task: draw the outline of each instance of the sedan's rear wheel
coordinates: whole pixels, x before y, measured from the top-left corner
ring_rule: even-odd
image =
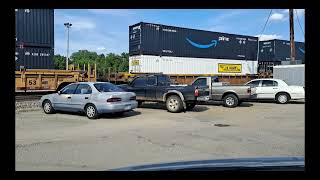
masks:
[[[98,113],[96,107],[92,104],[90,104],[86,106],[85,110],[86,116],[90,119],[94,119],[98,118]]]
[[[286,104],[289,100],[289,96],[285,93],[279,93],[276,98],[277,103],[282,104]]]

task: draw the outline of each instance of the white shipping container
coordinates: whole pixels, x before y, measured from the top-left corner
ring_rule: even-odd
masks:
[[[273,69],[273,78],[280,79],[284,80],[288,85],[292,85],[305,86],[305,65],[303,64],[299,64],[301,65],[282,65],[274,66]]]
[[[129,72],[136,73],[153,73],[176,74],[227,74],[238,75],[253,74],[257,74],[258,61],[237,60],[221,59],[194,58],[186,57],[179,57],[161,56],[141,55],[136,56],[129,56]],[[234,68],[236,66],[239,68],[237,72],[228,72],[222,71],[224,72],[219,71],[218,64],[221,64],[225,66],[230,66],[230,68]]]

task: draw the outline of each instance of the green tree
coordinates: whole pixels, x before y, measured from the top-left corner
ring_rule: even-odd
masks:
[[[120,71],[124,72],[128,72],[129,70],[129,54],[124,52],[121,54],[121,61],[120,68],[119,66]]]
[[[62,70],[66,69],[66,57],[64,56],[62,56],[58,54],[59,55],[54,55],[53,59],[55,67],[55,69],[59,69]]]
[[[91,52],[87,50],[79,50],[78,52],[74,52],[71,56],[72,62],[76,67],[79,63],[80,68],[83,68],[83,65],[86,64],[86,67],[88,63],[92,65],[95,63],[97,64],[97,76],[100,77],[106,77],[109,69],[110,67],[112,72],[128,72],[129,68],[129,54],[127,53],[122,53],[119,55],[114,53],[110,53],[105,55],[103,54],[99,54],[99,55],[95,52]]]
[[[86,64],[86,67],[88,63],[92,64],[95,63],[96,60],[98,56],[96,52],[91,52],[87,50],[80,50],[77,52],[72,53],[71,57],[70,58],[72,59],[72,63],[75,65],[78,65],[78,63],[80,67],[83,67],[84,64]]]

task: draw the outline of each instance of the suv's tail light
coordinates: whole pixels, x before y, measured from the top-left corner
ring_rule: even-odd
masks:
[[[195,97],[198,97],[199,95],[199,90],[197,89],[196,88],[194,93]]]
[[[107,99],[107,102],[117,102],[121,101],[121,98],[111,98]]]
[[[251,88],[248,88],[247,90],[247,94],[248,92],[250,95],[251,91]]]
[[[136,100],[136,96],[132,96],[131,98],[130,96],[130,100]]]

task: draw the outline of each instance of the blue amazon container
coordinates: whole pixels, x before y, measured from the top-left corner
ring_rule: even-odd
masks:
[[[258,39],[257,37],[215,32],[177,27],[164,25],[151,23],[140,22],[140,23],[129,26],[129,56],[140,55],[149,55],[162,56],[181,57],[204,58],[219,59],[242,60],[257,61]]]

